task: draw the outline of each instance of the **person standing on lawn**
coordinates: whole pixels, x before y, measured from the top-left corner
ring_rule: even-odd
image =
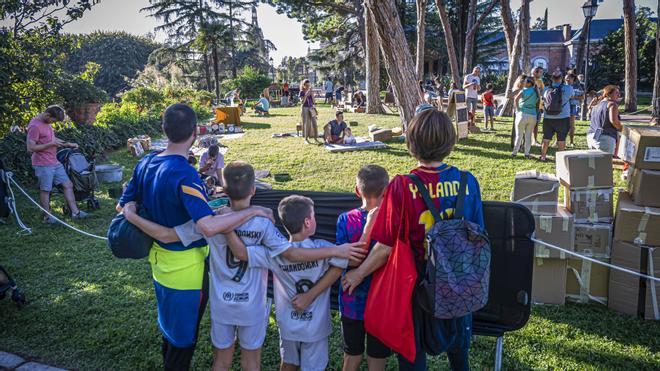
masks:
[[[482,100],[484,115],[485,127],[485,131],[489,131],[488,124],[490,120],[490,130],[495,131],[494,126],[495,109],[496,103],[494,100],[493,89],[493,83],[488,83],[486,87],[487,91],[482,94]]]
[[[410,267],[410,258],[422,273],[426,264],[425,237],[435,221],[425,202],[411,179],[406,175],[397,175],[390,182],[383,197],[370,237],[376,243],[361,266],[346,272],[341,281],[343,290],[351,295],[365,279],[379,268],[394,264],[403,267]],[[427,184],[433,201],[444,218],[452,218],[457,203],[461,173],[459,169],[444,162],[453,149],[456,142],[456,133],[451,119],[444,113],[430,107],[422,110],[411,120],[406,142],[409,152],[418,162],[418,167],[410,172],[421,178],[422,184]],[[438,328],[442,328],[442,338],[447,340],[447,353],[452,370],[469,370],[468,357],[472,328],[472,314],[446,320],[436,319]],[[464,218],[485,228],[479,183],[471,173],[466,172],[466,194],[464,206]],[[420,338],[406,339],[406,346],[416,346],[412,361],[398,353],[399,371],[425,371],[427,355],[421,347]],[[386,277],[382,280],[386,285],[396,281],[401,291],[391,292],[394,302],[411,297],[415,282],[408,278],[412,275],[421,280],[412,267],[412,271],[399,269],[396,277]],[[400,317],[390,319],[389,323],[381,324],[395,330],[383,338],[379,338],[387,347],[401,342],[399,330],[409,333],[416,333],[410,327],[416,319],[415,315],[409,323]],[[381,281],[379,277],[373,276],[369,291],[370,297]],[[368,301],[364,318],[367,331],[370,315],[376,315],[369,310]],[[421,310],[418,301],[412,300],[405,304],[413,307],[413,312]],[[409,236],[406,247],[397,243],[402,236]],[[408,250],[404,251],[398,248],[412,248],[413,258]]]
[[[147,155],[137,164],[132,177],[117,206],[117,211],[121,212],[126,203],[139,201],[148,219],[158,224],[171,228],[193,220],[200,231],[206,236],[229,232],[256,215],[272,218],[272,211],[257,207],[253,207],[217,217],[208,205],[203,184],[195,168],[189,165],[187,160],[188,152],[196,138],[197,117],[193,109],[184,104],[173,104],[166,109],[163,115],[163,130],[168,139],[167,150]],[[149,257],[158,309],[158,321],[162,336],[162,355],[165,370],[189,370],[196,344],[199,325],[208,301],[208,246],[203,238],[184,246],[180,241],[167,243],[156,240],[150,251]]]
[[[469,118],[469,126],[475,126],[476,115],[478,99],[478,92],[481,88],[480,83],[480,76],[481,68],[477,66],[478,67],[474,67],[472,73],[465,76],[463,83],[463,89],[465,89],[466,101],[468,110]]]
[[[334,86],[332,80],[332,78],[328,76],[326,81],[325,82],[324,86],[325,94],[325,103],[328,104],[332,103],[334,92]]]
[[[570,129],[570,101],[574,95],[574,91],[572,87],[563,83],[563,76],[560,70],[552,73],[552,85],[546,88],[543,95],[545,111],[543,122],[543,140],[540,161],[545,162],[550,143],[556,133],[557,136],[557,144],[560,151],[565,150],[565,141]]]
[[[40,204],[46,210],[50,210],[50,194],[54,185],[62,185],[65,200],[71,211],[73,220],[84,218],[89,215],[77,207],[73,190],[73,184],[67,175],[63,166],[57,159],[57,149],[64,147],[76,149],[78,145],[74,143],[68,143],[56,137],[52,125],[56,122],[65,120],[65,113],[62,107],[56,106],[51,106],[29,122],[27,129],[27,151],[32,153],[31,160],[34,171],[39,183],[40,195]],[[56,219],[46,214],[44,218],[45,223],[56,224]]]
[[[607,85],[603,90],[603,97],[601,101],[595,105],[592,111],[589,128],[587,132],[587,141],[589,148],[606,152],[614,155],[616,147],[618,132],[623,128],[620,119],[618,105],[621,95],[619,88],[614,85]]]
[[[317,116],[317,111],[315,106],[313,94],[310,81],[306,78],[301,84],[299,96],[301,100],[301,112],[303,136],[307,144],[311,144],[310,139],[311,138],[318,144],[322,144],[318,139]]]
[[[538,108],[538,103],[540,96],[535,86],[534,77],[525,77],[523,81],[524,88],[517,93],[514,99],[514,103],[516,110],[514,123],[515,129],[515,140],[512,157],[516,156],[524,140],[524,154],[526,158],[530,159],[530,151],[532,144],[531,140],[534,126],[535,126]]]
[[[544,71],[542,67],[537,66],[532,69],[532,75],[535,81],[535,86],[540,97],[542,95],[545,89],[545,85],[543,81],[543,75]],[[536,123],[533,130],[533,146],[540,146],[538,139],[538,126],[541,121],[544,106],[543,105],[543,100],[539,98],[539,106],[537,112]]]

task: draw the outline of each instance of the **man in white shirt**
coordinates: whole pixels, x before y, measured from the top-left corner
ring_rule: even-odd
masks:
[[[466,100],[469,116],[470,121],[469,125],[474,126],[476,114],[478,98],[478,92],[480,89],[480,76],[481,68],[477,66],[478,67],[474,67],[472,73],[465,76],[463,83],[463,87],[465,90]]]

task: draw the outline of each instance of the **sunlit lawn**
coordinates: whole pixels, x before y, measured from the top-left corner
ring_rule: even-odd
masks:
[[[30,303],[25,308],[17,308],[7,300],[0,302],[0,349],[17,353],[63,367],[79,369],[156,369],[161,367],[160,337],[156,322],[156,308],[147,261],[128,261],[113,259],[104,242],[78,235],[61,227],[46,226],[39,221],[36,210],[19,197],[19,208],[26,223],[35,229],[31,236],[17,236],[15,223],[0,227],[0,263],[12,273],[27,293]],[[563,369],[568,370],[601,369],[660,370],[660,326],[658,322],[644,321],[616,314],[599,305],[567,305],[563,307],[546,306],[534,308],[532,317],[525,329],[505,335],[504,369]],[[333,191],[353,191],[355,173],[363,164],[376,163],[386,167],[391,175],[406,172],[415,166],[403,143],[393,142],[387,150],[332,154],[321,147],[306,145],[298,138],[271,139],[273,133],[295,131],[298,110],[293,109],[274,109],[274,115],[268,118],[244,117],[246,132],[244,138],[224,142],[230,149],[226,160],[246,160],[259,169],[267,169],[274,173],[290,173],[291,181],[279,183],[266,178],[275,188]],[[459,144],[447,161],[476,175],[481,185],[483,198],[489,200],[508,200],[516,171],[531,169],[554,172],[554,164],[509,157],[510,120],[496,123],[497,132],[474,135]],[[74,225],[103,236],[112,216],[114,201],[108,198],[105,186],[101,194],[102,209],[93,213],[93,218]],[[353,128],[356,135],[365,135],[369,124],[391,127],[399,126],[399,116],[385,115],[346,114],[346,121],[358,121],[358,126]],[[479,338],[472,348],[471,361],[473,369],[487,369],[493,366],[494,340]],[[212,362],[208,316],[203,323],[195,359],[195,369],[208,369]],[[263,353],[263,370],[275,370],[279,362],[277,330],[272,320]],[[330,370],[341,369],[341,345],[338,322],[335,317],[335,331],[331,340]],[[110,156],[110,160],[127,166],[124,175],[127,179],[136,160],[123,151]],[[577,146],[584,149],[586,126],[581,122],[576,135]],[[447,364],[442,356],[428,367],[432,370],[447,369]],[[334,115],[329,108],[322,108],[320,122],[328,121]],[[396,361],[392,358],[387,369],[395,369]],[[623,186],[616,171],[617,186]]]

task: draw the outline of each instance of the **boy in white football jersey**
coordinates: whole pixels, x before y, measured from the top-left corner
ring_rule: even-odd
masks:
[[[211,260],[210,299],[212,324],[211,329],[211,336],[214,349],[214,370],[231,370],[236,337],[241,347],[241,366],[243,370],[259,370],[261,347],[265,337],[269,311],[266,301],[268,267],[245,262],[247,255],[245,245],[257,246],[251,249],[260,251],[254,254],[265,260],[276,257],[290,261],[309,263],[291,263],[303,265],[316,265],[318,260],[334,257],[351,257],[358,260],[364,257],[364,250],[357,244],[350,244],[313,250],[301,248],[290,242],[278,231],[270,219],[260,217],[255,217],[237,228],[231,235],[218,235],[206,238],[211,248]],[[225,190],[231,201],[231,212],[249,207],[251,198],[255,191],[255,179],[253,167],[245,163],[235,162],[227,166],[223,174]],[[193,223],[186,223],[173,229],[161,226],[135,215],[133,207],[125,211],[127,219],[160,241],[179,240],[186,245],[203,237],[196,229]],[[244,252],[243,261],[237,259],[228,247],[228,243],[241,245],[235,249]],[[300,301],[305,300],[307,296],[303,296]]]
[[[252,246],[242,249],[239,243],[230,242],[229,246],[240,260],[247,258],[249,267],[271,269],[274,277],[274,295],[276,311],[276,317],[280,332],[281,371],[296,371],[299,367],[303,371],[325,370],[328,362],[328,337],[332,331],[332,324],[330,314],[330,288],[348,265],[348,259],[338,258],[329,258],[300,263],[293,262],[283,255],[272,256],[259,246]],[[281,220],[289,234],[293,246],[312,251],[332,246],[332,243],[322,240],[311,240],[316,231],[316,224],[313,201],[306,197],[293,195],[285,198],[279,203],[278,212]],[[235,238],[228,235],[228,239]]]

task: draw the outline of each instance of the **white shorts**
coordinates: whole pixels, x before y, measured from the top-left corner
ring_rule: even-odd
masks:
[[[328,337],[315,342],[300,342],[280,339],[280,352],[282,360],[285,363],[300,366],[302,371],[324,371],[326,368],[329,360],[328,351]]]
[[[233,346],[237,338],[238,338],[241,349],[254,350],[261,348],[265,339],[267,327],[267,322],[262,323],[250,326],[240,326],[223,324],[216,322],[212,322],[211,327],[211,338],[213,346],[218,349],[226,349]]]

